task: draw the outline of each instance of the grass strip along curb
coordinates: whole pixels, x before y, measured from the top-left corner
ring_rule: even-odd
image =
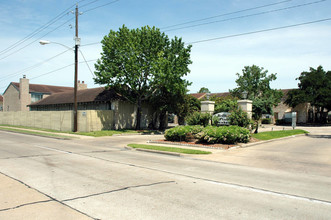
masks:
[[[46,137],[61,139],[65,139],[69,140],[70,139],[74,139],[74,137],[71,137],[59,135],[55,134],[39,132],[35,131],[22,130],[20,129],[10,128],[0,127],[0,131],[1,130],[12,132],[26,134],[39,136]]]
[[[173,152],[177,153],[190,154],[211,154],[211,152],[198,150],[191,149],[179,148],[172,147],[158,146],[153,145],[135,144],[128,144],[129,147],[140,149],[144,149],[160,151]]]
[[[294,129],[296,130],[289,130],[275,131],[261,132],[256,134],[252,134],[252,138],[253,137],[260,140],[269,140],[281,138],[296,135],[303,134],[305,134],[310,133],[304,130],[298,129]]]

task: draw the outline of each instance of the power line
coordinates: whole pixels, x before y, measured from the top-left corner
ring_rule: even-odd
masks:
[[[45,24],[40,27],[22,39],[16,42],[5,49],[1,51],[0,50],[0,55],[6,54],[6,53],[20,45],[30,39],[34,36],[36,35],[58,21],[66,15],[67,15],[68,10],[70,10],[74,5],[66,9],[58,15]],[[86,0],[82,0],[84,1]]]
[[[2,60],[20,51],[34,43],[38,41],[38,39],[36,39],[29,43],[19,49],[18,49],[11,53],[1,58],[0,59],[1,60]],[[71,21],[72,20],[74,19],[72,18],[69,19],[57,27],[50,31],[40,37],[41,38],[42,38],[53,32],[63,26],[67,23]]]
[[[95,0],[93,1],[80,6],[80,9],[94,3],[100,0]]]
[[[87,62],[85,57],[82,51],[79,49],[79,51],[81,54],[90,72],[92,76],[92,77],[96,77],[95,76]]]
[[[64,69],[68,67],[76,65],[74,64],[76,63],[71,63],[71,64],[64,66],[54,70],[48,72],[37,76],[32,78],[31,79],[31,80],[34,79],[50,74]],[[91,60],[87,60],[86,62],[91,62],[95,61],[98,59],[95,59]],[[82,63],[86,63],[84,62],[86,61],[79,62],[80,64]]]
[[[84,13],[94,10],[99,8],[104,7],[106,6],[117,2],[121,0],[117,0],[110,2],[99,6],[93,7],[95,8],[91,8],[89,9],[84,11]]]
[[[173,25],[168,26],[160,28],[161,29],[166,29],[170,28],[184,25],[197,22],[203,21],[219,17],[227,16],[230,15],[244,12],[258,9],[267,7],[272,6],[289,2],[294,0],[287,0],[279,2],[264,5],[250,8],[245,9],[237,11],[221,14],[213,16],[200,19],[190,21]]]
[[[94,45],[101,44],[101,42],[93,42],[95,43],[90,43],[83,45],[81,45],[81,47]]]
[[[223,39],[235,37],[241,36],[248,35],[265,32],[277,30],[289,28],[306,25],[316,23],[327,21],[331,20],[331,18],[327,18],[325,19],[317,20],[308,22],[291,25],[279,27],[267,29],[255,31],[243,33],[231,35],[227,35],[227,36],[213,38],[202,40],[194,41],[186,44],[194,44],[211,41]]]
[[[23,73],[31,70],[36,68],[53,59],[67,52],[68,51],[70,50],[68,49],[54,56],[47,59],[32,66],[24,68],[24,69],[17,71],[13,73],[9,74],[6,76],[0,78],[2,80],[10,78]]]
[[[207,22],[199,24],[191,25],[183,27],[181,27],[165,30],[163,31],[168,31],[166,32],[177,30],[190,28],[200,26],[217,23],[229,21],[239,19],[256,16],[266,14],[292,9],[306,6],[319,3],[326,1],[327,0],[320,0],[318,1],[311,2],[309,3],[301,4],[293,6],[283,8],[272,10],[262,12],[246,15],[231,18],[215,21]]]

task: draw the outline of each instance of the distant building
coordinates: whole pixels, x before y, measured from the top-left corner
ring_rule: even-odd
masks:
[[[68,87],[56,86],[36,84],[29,84],[29,80],[24,75],[19,82],[11,82],[4,92],[3,95],[3,111],[30,111],[28,106],[32,103],[36,102],[50,95],[55,94],[61,92],[74,91],[73,87]],[[86,89],[87,85],[83,83],[78,83],[78,89]]]
[[[313,110],[309,103],[306,103],[300,104],[294,108],[291,107],[284,103],[287,97],[288,92],[294,89],[282,89],[283,95],[281,99],[281,101],[277,106],[273,108],[273,119],[274,121],[283,119],[286,123],[287,119],[291,121],[291,112],[297,112],[297,123],[306,123],[310,121],[311,121],[312,115]],[[231,95],[228,91],[223,93],[209,93],[209,97],[231,97]],[[191,95],[196,98],[200,100],[206,99],[207,93],[193,93],[189,95]]]

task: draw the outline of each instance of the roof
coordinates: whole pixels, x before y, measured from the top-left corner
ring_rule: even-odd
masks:
[[[54,86],[50,85],[34,84],[29,84],[29,92],[32,93],[32,92],[39,93],[50,94],[62,92],[72,91],[75,89],[72,87]],[[13,84],[18,90],[20,86],[20,83],[14,82],[10,83]]]
[[[211,98],[213,96],[220,97],[224,97],[232,95],[228,92],[223,92],[225,93],[209,93]],[[207,94],[208,93],[191,93],[190,95],[200,100],[200,99],[204,98]]]
[[[78,103],[99,102],[105,102],[113,100],[122,99],[123,99],[122,96],[111,89],[106,89],[103,87],[99,87],[101,88],[96,88],[80,90],[77,91],[77,101]],[[30,106],[52,105],[63,104],[72,104],[74,101],[74,94],[73,90],[68,92],[56,93],[45,98],[34,103],[29,105]]]
[[[207,93],[191,93],[190,95],[198,99],[200,99],[204,97]]]
[[[210,97],[216,96],[217,97],[224,97],[231,96],[231,93],[229,92],[225,92],[221,93],[209,93],[210,95]],[[286,99],[289,91],[294,90],[296,89],[281,89],[282,93],[283,91],[283,96],[281,100],[283,103]],[[207,93],[194,93],[190,94],[190,95],[200,100],[201,99],[205,97]]]

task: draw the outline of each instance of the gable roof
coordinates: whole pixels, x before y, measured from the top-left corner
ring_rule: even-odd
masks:
[[[32,93],[32,92],[37,93],[51,94],[56,93],[63,92],[72,91],[75,89],[72,87],[54,86],[50,85],[34,84],[29,84],[29,92]],[[11,82],[18,90],[20,86],[20,83],[15,82]]]
[[[205,95],[206,97],[206,93],[191,93],[190,95],[198,99],[200,99],[204,97]]]
[[[105,87],[99,87],[101,88],[96,88],[80,90],[77,91],[77,101],[78,103],[99,102],[105,102],[113,100],[122,99],[124,98],[122,96],[111,89],[105,89]],[[36,102],[29,105],[30,106],[52,105],[63,104],[73,104],[74,102],[74,91],[70,91],[68,92],[56,93]]]
[[[213,96],[220,97],[224,97],[232,95],[228,92],[223,92],[225,93],[209,93],[211,98]],[[208,93],[191,93],[190,95],[200,100],[200,99],[204,98],[207,94]]]

